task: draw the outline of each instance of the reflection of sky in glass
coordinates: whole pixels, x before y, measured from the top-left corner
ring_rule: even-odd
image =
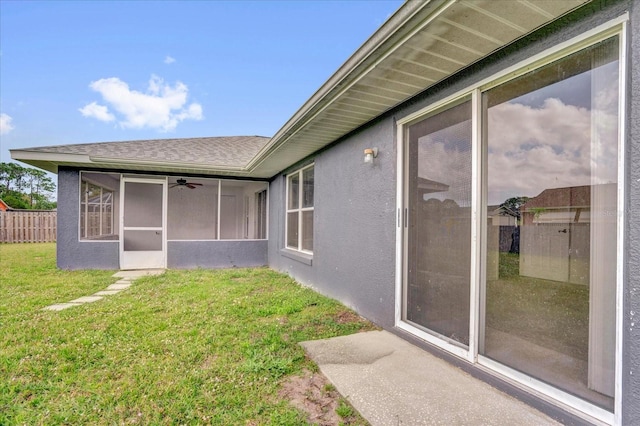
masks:
[[[437,192],[426,194],[424,199],[437,199],[443,201],[447,199],[454,200],[461,208],[470,206],[471,190],[471,120],[467,120],[419,138],[418,153],[419,157],[418,176],[450,186],[447,192]]]
[[[546,100],[550,98],[560,99],[566,105],[571,105],[582,108],[591,109],[591,72],[587,71],[572,77],[572,78],[555,83],[511,100],[510,103],[516,103],[528,106],[532,108],[542,108]],[[575,89],[580,87],[580,91]]]
[[[489,205],[496,205],[513,196],[525,196],[534,197],[545,189],[616,182],[617,141],[618,61],[607,64],[528,93],[490,108],[488,112],[489,161]],[[526,78],[535,78],[535,74]]]

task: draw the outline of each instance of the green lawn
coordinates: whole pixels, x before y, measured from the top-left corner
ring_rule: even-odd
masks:
[[[302,287],[290,278],[265,268],[221,270],[166,271],[165,275],[138,279],[130,289],[100,301],[57,312],[40,310],[45,306],[91,294],[115,282],[112,271],[60,271],[55,268],[55,244],[2,244],[0,251],[0,425],[26,424],[141,424],[297,425],[306,423],[304,415],[278,396],[279,385],[288,377],[316,368],[307,358],[297,342],[352,333],[374,328],[340,304]]]

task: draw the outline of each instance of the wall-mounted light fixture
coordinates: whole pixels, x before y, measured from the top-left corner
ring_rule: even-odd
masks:
[[[364,150],[364,162],[367,163],[373,163],[373,159],[378,157],[378,148],[368,148]]]

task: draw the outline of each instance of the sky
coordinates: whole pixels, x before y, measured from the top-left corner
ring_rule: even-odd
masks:
[[[401,0],[349,1],[138,1],[30,1],[0,0],[0,162],[10,161],[9,149],[66,144],[128,140],[243,135],[273,136],[303,104],[402,4]]]

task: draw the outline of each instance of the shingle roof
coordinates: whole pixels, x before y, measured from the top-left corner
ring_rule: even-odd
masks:
[[[88,155],[92,157],[129,160],[151,161],[155,162],[205,164],[209,166],[242,167],[246,165],[271,138],[261,136],[231,136],[227,137],[215,137],[193,138],[146,140],[92,143],[82,144],[49,146],[23,149],[23,151],[62,154],[71,154]]]

